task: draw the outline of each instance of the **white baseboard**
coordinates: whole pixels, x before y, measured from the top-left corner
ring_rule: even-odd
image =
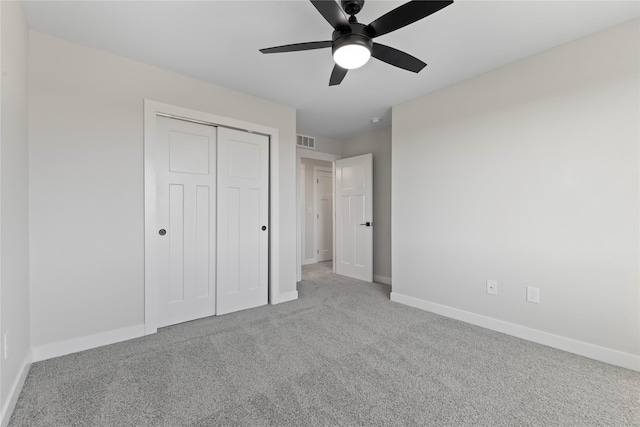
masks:
[[[614,365],[640,372],[640,357],[635,355],[580,341],[531,328],[443,305],[393,292],[391,292],[391,300],[400,303],[472,324],[534,342]]]
[[[374,282],[390,285],[392,284],[392,279],[389,277],[379,275],[375,275],[374,273],[373,278]]]
[[[2,411],[0,415],[0,426],[4,427],[7,426],[12,414],[25,381],[31,365],[32,355],[30,350],[25,357],[19,373],[9,391],[5,405],[2,407]]]
[[[295,300],[299,299],[298,298],[298,291],[291,291],[286,293],[285,293],[278,296],[277,300],[272,302],[272,304],[278,304]]]
[[[318,262],[315,258],[310,258],[312,259],[306,259],[302,261],[302,265],[306,265],[315,264]]]
[[[36,362],[77,352],[95,348],[135,338],[141,337],[145,335],[145,326],[143,324],[133,326],[82,337],[72,339],[34,347],[32,348],[33,361]]]

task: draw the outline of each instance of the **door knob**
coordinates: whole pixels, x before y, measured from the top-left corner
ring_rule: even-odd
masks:
[[[164,229],[160,229],[159,231],[159,235],[164,236],[166,234],[166,230]]]
[[[264,231],[268,228],[267,227],[263,225],[261,228],[263,232]]]
[[[369,227],[372,227],[373,223],[372,225],[372,222],[368,222],[360,224],[361,225]]]

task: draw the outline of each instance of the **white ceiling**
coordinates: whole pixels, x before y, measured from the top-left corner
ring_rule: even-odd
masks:
[[[342,139],[390,125],[392,106],[639,16],[640,1],[458,1],[433,15],[375,40],[417,56],[429,65],[419,74],[410,73],[373,59],[363,67],[349,72],[340,86],[329,87],[328,83],[333,64],[330,49],[265,55],[258,52],[260,48],[307,41],[331,40],[332,28],[308,1],[221,1],[24,1],[24,9],[31,28],[63,38],[114,53],[293,107],[297,110],[298,132],[315,136],[326,136]],[[366,24],[403,3],[397,0],[367,1],[357,20]],[[374,116],[382,119],[377,125],[370,122]]]

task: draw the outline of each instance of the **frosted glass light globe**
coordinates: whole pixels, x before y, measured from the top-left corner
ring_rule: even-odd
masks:
[[[359,44],[347,44],[340,47],[333,53],[333,57],[336,64],[345,69],[356,69],[366,64],[371,56],[371,51],[364,46]]]

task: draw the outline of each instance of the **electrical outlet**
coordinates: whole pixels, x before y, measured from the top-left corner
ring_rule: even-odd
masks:
[[[8,359],[8,340],[9,332],[6,332],[3,337],[3,357],[5,360]]]
[[[530,286],[527,286],[527,301],[530,302],[535,303],[539,303],[540,299],[540,292],[539,288]]]
[[[487,280],[486,283],[486,292],[489,294],[497,295],[498,291],[498,285],[497,281],[493,280]]]

